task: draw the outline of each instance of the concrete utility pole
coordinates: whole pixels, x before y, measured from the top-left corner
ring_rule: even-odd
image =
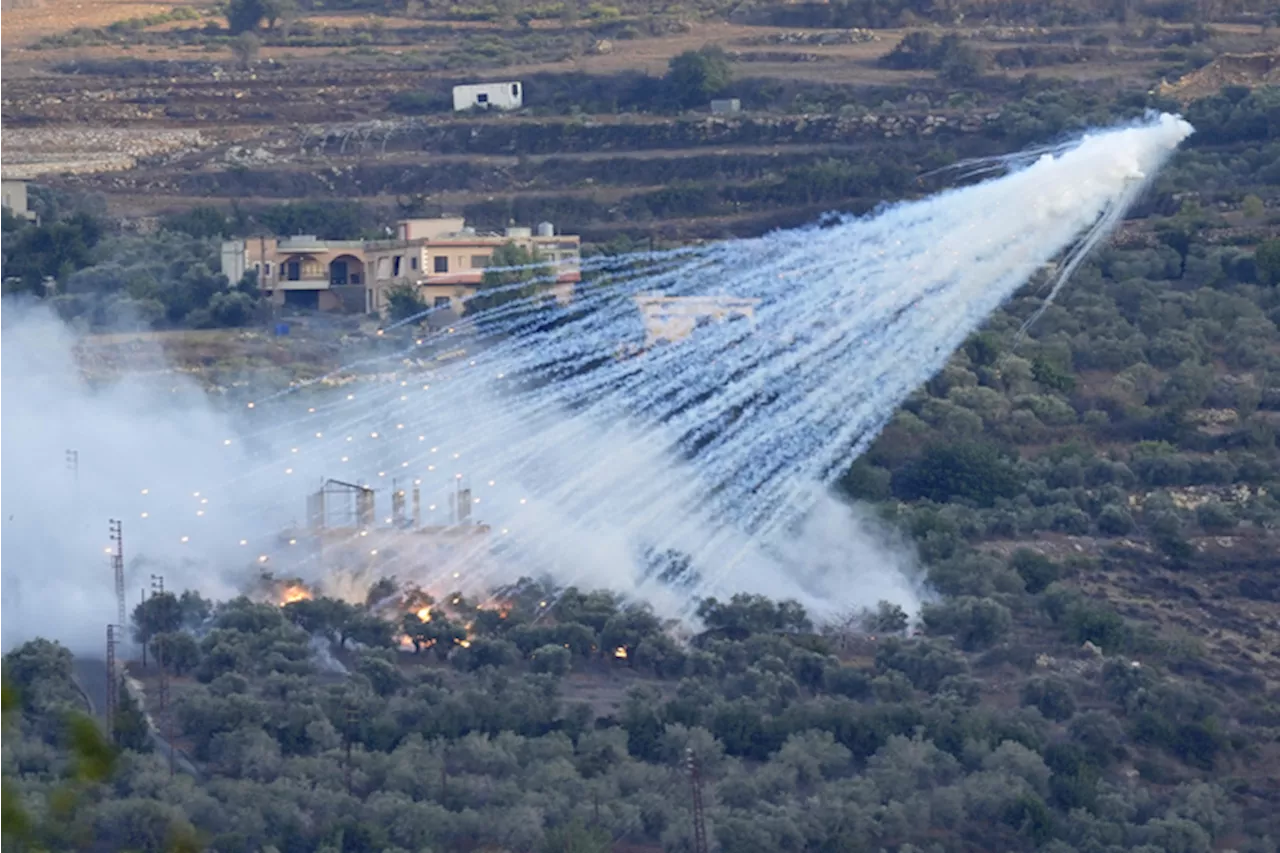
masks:
[[[108,735],[114,742],[116,735],[116,729],[115,724],[118,711],[118,676],[116,670],[116,639],[115,630],[117,625],[107,624],[106,673],[107,678],[105,715]]]
[[[171,714],[167,713],[167,709],[169,694],[169,687],[166,663],[164,658],[162,645],[156,652],[156,662],[159,668],[158,700],[159,704],[159,715],[163,725],[163,735],[168,746],[169,770],[172,778],[175,771],[175,747],[173,740]],[[164,576],[152,574],[151,579],[153,596],[164,595]]]
[[[123,631],[126,624],[126,611],[124,581],[124,562],[122,524],[121,520],[111,519],[109,522],[110,538],[115,547],[111,557],[111,564],[113,569],[118,611],[117,623]]]
[[[701,779],[698,766],[692,747],[686,749],[687,763],[691,781],[693,811],[694,853],[708,853]]]
[[[141,645],[142,649],[142,666],[145,671],[147,664],[147,649],[146,644],[144,641]],[[146,589],[143,587],[140,591],[140,605],[145,603],[146,597]]]

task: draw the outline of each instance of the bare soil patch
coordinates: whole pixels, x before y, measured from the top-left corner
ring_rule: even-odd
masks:
[[[208,4],[168,0],[35,0],[39,5],[28,5],[18,2],[12,8],[7,1],[3,10],[3,26],[0,30],[0,42],[6,50],[5,60],[9,60],[8,49],[27,44],[42,37],[68,31],[80,27],[104,27],[119,21],[163,13],[178,7],[202,9]]]

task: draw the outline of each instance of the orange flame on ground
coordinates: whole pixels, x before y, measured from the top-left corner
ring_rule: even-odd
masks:
[[[282,606],[299,601],[312,599],[313,595],[309,590],[298,584],[286,586],[282,591],[280,598],[280,606]]]
[[[420,621],[425,622],[431,621],[431,610],[430,606],[425,606],[416,611],[416,614]]]
[[[626,648],[620,646],[615,649],[614,653],[614,657],[618,659],[626,659],[628,655]]]

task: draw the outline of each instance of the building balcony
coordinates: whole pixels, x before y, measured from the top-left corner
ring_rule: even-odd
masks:
[[[331,285],[328,278],[315,277],[311,278],[288,279],[284,278],[265,280],[262,285],[265,289],[290,290],[328,290]]]

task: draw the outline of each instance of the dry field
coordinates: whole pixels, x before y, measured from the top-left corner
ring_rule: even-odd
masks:
[[[39,38],[67,31],[79,27],[104,27],[119,21],[167,12],[179,6],[202,8],[208,4],[168,0],[5,0],[3,8],[3,21],[0,27],[0,41],[6,53],[4,60],[9,62],[9,49],[26,45]]]

